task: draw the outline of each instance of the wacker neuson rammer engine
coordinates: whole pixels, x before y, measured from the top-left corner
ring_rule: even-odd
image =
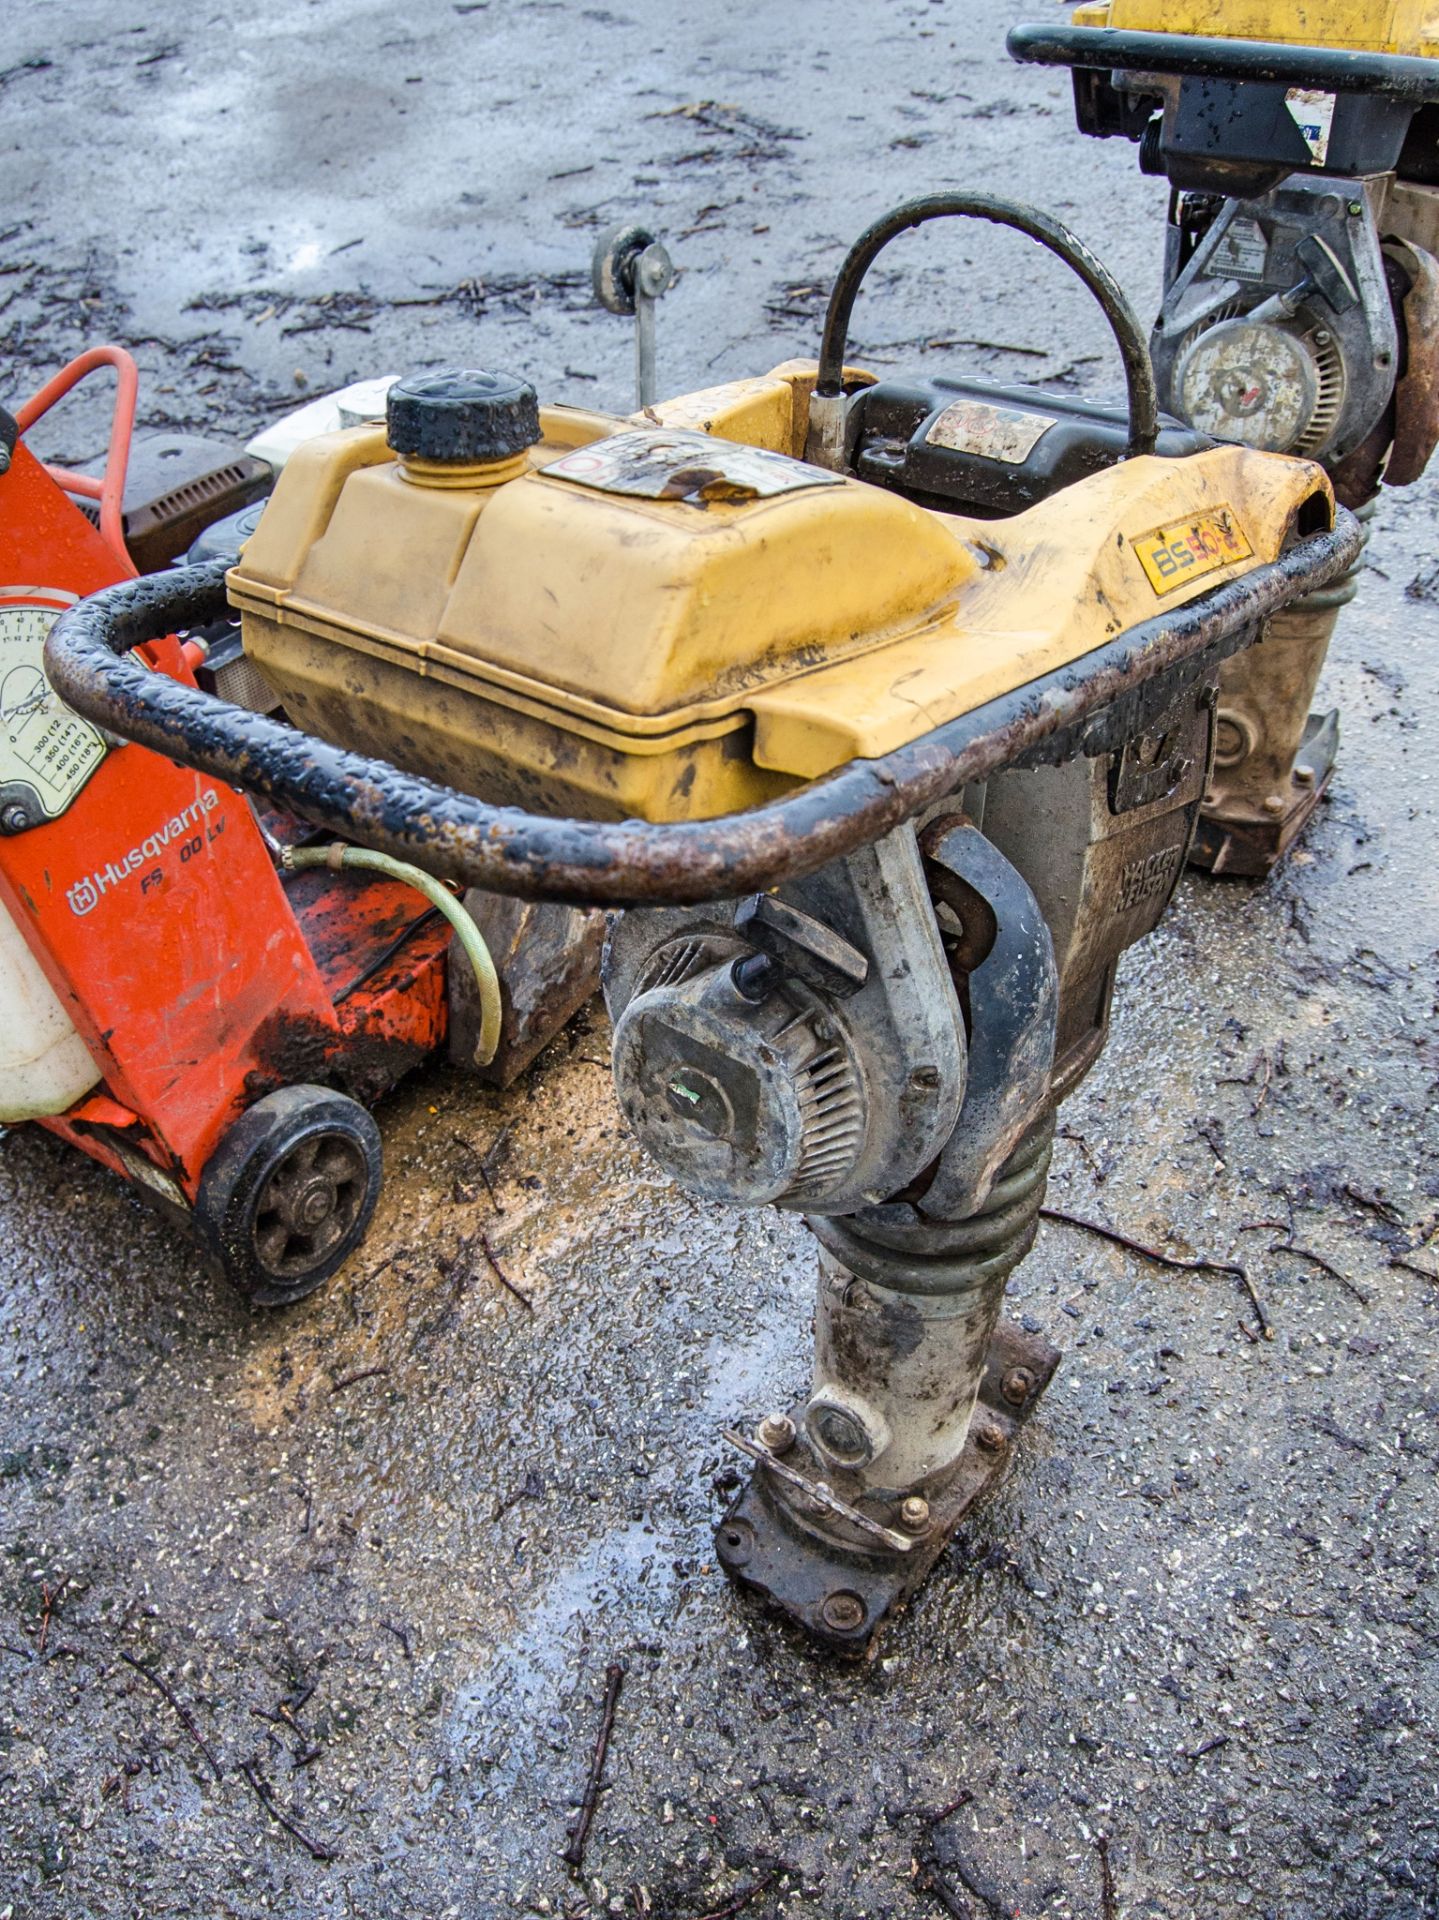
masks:
[[[1352,564],[1360,534],[1316,464],[1214,443],[1159,416],[1145,342],[1110,275],[1063,229],[1027,208],[945,194],[902,207],[867,230],[842,266],[818,359],[661,405],[629,420],[546,406],[522,378],[449,370],[400,381],[387,420],[297,450],[233,572],[200,569],[111,589],[61,618],[45,657],[62,696],[106,728],[462,886],[613,909],[604,964],[618,1098],[646,1148],[677,1182],[708,1199],[803,1212],[819,1245],[813,1389],[736,1440],[757,1470],[717,1532],[721,1563],[833,1646],[859,1652],[930,1567],[965,1511],[991,1487],[1059,1356],[999,1317],[1006,1278],[1033,1242],[1057,1108],[1103,1046],[1117,958],[1158,921],[1184,862],[1211,764],[1218,672],[1276,610]],[[950,214],[1015,226],[1061,256],[1099,298],[1125,360],[1127,409],[947,375],[881,379],[844,363],[849,314],[866,269],[892,237]],[[228,599],[291,724],[225,705],[137,662],[131,647],[217,616]]]
[[[1102,0],[1076,8],[1070,25],[1021,25],[1008,38],[1017,59],[1072,67],[1077,119],[1083,133],[1136,141],[1141,170],[1170,182],[1163,302],[1149,338],[1162,403],[1178,417],[1219,440],[1314,459],[1326,467],[1341,502],[1368,517],[1382,485],[1407,486],[1421,475],[1439,438],[1439,65],[1439,11],[1421,0]],[[1262,875],[1281,859],[1314,810],[1334,768],[1339,715],[1309,711],[1338,614],[1358,587],[1354,572],[1291,605],[1256,648],[1231,662],[1222,675],[1215,766],[1191,858],[1217,872]]]

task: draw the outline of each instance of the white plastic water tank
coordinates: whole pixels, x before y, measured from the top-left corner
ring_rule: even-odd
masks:
[[[392,374],[360,380],[330,394],[317,397],[271,423],[246,444],[245,451],[253,457],[266,461],[278,474],[295,448],[309,439],[385,418],[387,392],[398,376]]]
[[[0,906],[0,1124],[61,1114],[98,1083],[101,1077],[90,1052],[8,912]]]

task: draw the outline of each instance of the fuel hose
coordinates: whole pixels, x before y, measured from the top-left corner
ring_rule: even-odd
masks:
[[[904,202],[872,223],[856,240],[837,274],[825,320],[819,356],[816,396],[830,401],[840,394],[853,306],[865,277],[880,252],[902,233],[940,219],[959,218],[977,220],[1016,230],[1052,252],[1080,279],[1098,303],[1118,347],[1124,367],[1128,412],[1128,452],[1131,457],[1153,452],[1159,430],[1158,397],[1147,341],[1123,292],[1114,277],[1082,241],[1060,222],[1028,205],[988,195],[952,192],[935,194]]]
[[[480,1032],[474,1055],[475,1065],[486,1066],[495,1058],[501,1036],[502,1010],[499,979],[485,940],[471,915],[443,883],[414,865],[378,851],[337,842],[328,847],[284,848],[280,860],[286,871],[302,871],[320,868],[358,870],[382,875],[414,888],[447,920],[473,970],[479,990]]]

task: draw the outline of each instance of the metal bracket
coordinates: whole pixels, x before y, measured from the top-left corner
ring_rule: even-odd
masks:
[[[767,1472],[781,1479],[799,1491],[807,1501],[845,1521],[849,1525],[896,1552],[908,1554],[915,1547],[915,1538],[883,1525],[835,1495],[826,1482],[811,1480],[796,1469],[787,1465],[770,1450],[730,1429],[724,1429],[722,1437],[735,1448],[762,1465]]]
[[[756,894],[741,902],[735,910],[734,930],[777,966],[779,971],[792,973],[815,991],[837,998],[848,998],[864,987],[870,971],[867,957],[823,922],[770,894]]]
[[[600,235],[591,260],[592,285],[597,299],[608,311],[636,317],[636,372],[637,406],[640,411],[653,405],[656,397],[655,303],[674,281],[674,267],[666,248],[647,228],[632,222],[623,222]]]
[[[1186,781],[1194,766],[1193,754],[1188,750],[1193,733],[1192,700],[1184,697],[1147,729],[1126,740],[1110,771],[1109,802],[1112,815],[1119,816],[1167,799]]]
[[[1284,812],[1258,821],[1236,809],[1212,808],[1202,812],[1188,857],[1190,864],[1218,875],[1258,878],[1269,874],[1299,836],[1327,789],[1334,766],[1338,742],[1338,711],[1310,714],[1295,758],[1290,803]]]

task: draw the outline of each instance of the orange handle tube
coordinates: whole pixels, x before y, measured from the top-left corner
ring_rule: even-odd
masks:
[[[138,397],[138,368],[130,353],[118,345],[106,344],[87,350],[62,369],[20,408],[15,417],[21,434],[26,432],[86,375],[107,364],[116,370],[118,380],[103,481],[53,466],[48,470],[59,485],[72,492],[100,501],[99,528],[103,538],[132,575],[136,572],[125,547],[123,524],[123,497]]]

